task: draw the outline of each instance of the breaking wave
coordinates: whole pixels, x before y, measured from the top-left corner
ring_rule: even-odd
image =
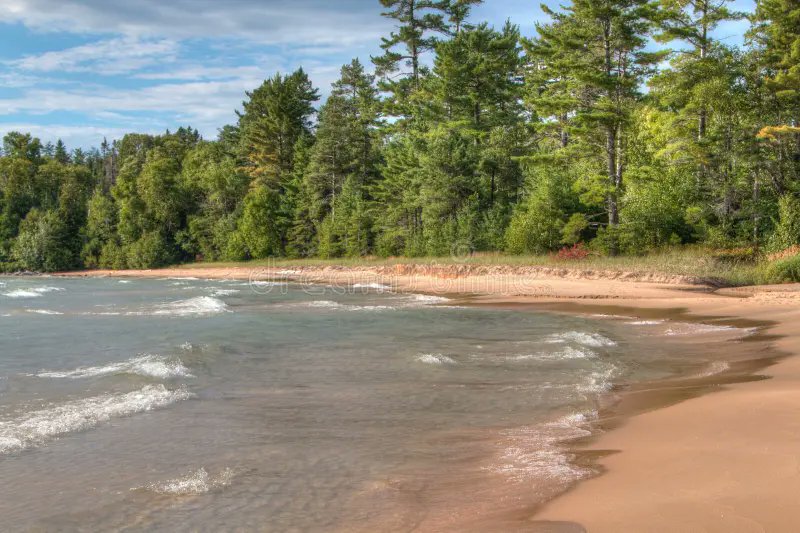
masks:
[[[560,343],[571,342],[592,347],[604,347],[617,346],[616,342],[602,335],[595,333],[590,333],[574,331],[564,333],[556,334],[549,336],[547,342],[552,343]]]
[[[161,316],[201,316],[214,315],[222,313],[229,312],[227,305],[222,301],[216,298],[209,296],[201,296],[185,300],[181,300],[157,306],[151,313],[143,313]]]
[[[487,469],[506,475],[512,481],[530,483],[535,487],[538,481],[556,494],[564,490],[571,484],[592,474],[592,470],[573,463],[574,455],[569,453],[564,445],[564,442],[591,435],[590,424],[598,417],[595,411],[587,413],[578,413],[566,416],[554,421],[536,425],[517,428],[503,432],[502,452],[499,460]]]
[[[110,394],[72,401],[23,414],[15,418],[0,421],[0,455],[23,450],[40,445],[65,434],[91,429],[114,418],[124,417],[165,407],[176,402],[189,399],[193,395],[184,388],[169,390],[162,385],[148,385],[139,390],[123,394]]]
[[[113,363],[107,365],[90,367],[83,367],[69,371],[43,371],[35,375],[42,378],[69,378],[76,379],[121,374],[131,374],[162,379],[166,379],[182,377],[194,377],[178,358],[169,358],[157,355],[143,354],[125,361]]]
[[[33,298],[40,297],[46,293],[64,291],[65,289],[57,287],[38,287],[34,288],[17,289],[7,293],[3,295],[10,298]]]

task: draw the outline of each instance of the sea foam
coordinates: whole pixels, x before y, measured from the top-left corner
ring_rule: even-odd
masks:
[[[10,298],[33,298],[40,297],[46,293],[64,291],[64,288],[54,287],[38,287],[34,288],[17,289],[7,293],[3,295]]]
[[[436,365],[453,365],[458,364],[456,360],[446,355],[440,354],[422,354],[416,357],[417,361],[427,364]]]
[[[573,463],[573,456],[567,452],[562,443],[590,435],[590,424],[597,416],[596,412],[570,414],[551,422],[517,428],[504,432],[504,445],[500,460],[488,469],[504,474],[514,481],[528,483],[538,480],[547,481],[547,486],[553,487],[557,492],[566,488],[569,484],[590,474],[590,470]]]
[[[223,488],[230,485],[234,476],[234,471],[227,467],[214,476],[211,476],[203,467],[198,470],[190,473],[182,477],[156,483],[152,483],[143,488],[159,494],[176,495],[198,495],[207,493],[213,490]]]
[[[136,357],[123,361],[101,366],[83,367],[68,371],[43,371],[35,375],[42,378],[66,378],[77,379],[119,374],[132,374],[161,379],[167,379],[181,377],[194,377],[179,359],[147,354],[143,354]]]
[[[20,415],[15,418],[0,421],[0,455],[23,450],[40,445],[65,434],[91,429],[114,418],[124,417],[165,407],[176,402],[189,399],[193,395],[184,388],[169,390],[162,385],[148,385],[139,390],[122,394],[109,394],[71,401]]]
[[[200,296],[185,300],[181,300],[164,304],[158,306],[150,313],[142,313],[145,314],[151,314],[159,316],[206,316],[229,312],[227,305],[222,300],[209,296]]]
[[[547,342],[552,343],[561,343],[570,342],[592,347],[604,347],[617,346],[616,342],[602,335],[595,333],[590,333],[575,331],[571,331],[565,333],[555,334],[548,337]]]

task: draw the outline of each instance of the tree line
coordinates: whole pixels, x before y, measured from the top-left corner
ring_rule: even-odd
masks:
[[[275,257],[443,256],[457,249],[538,255],[581,243],[602,254],[638,254],[666,246],[698,243],[711,247],[780,250],[800,243],[800,4],[795,0],[759,0],[754,13],[737,13],[726,0],[574,0],[557,11],[542,6],[548,18],[530,39],[510,22],[499,28],[470,19],[471,8],[482,0],[379,0],[396,29],[381,41],[382,52],[368,67],[356,59],[345,65],[324,104],[304,70],[275,75],[247,94],[235,124],[222,127],[216,140],[205,140],[191,127],[159,135],[131,134],[97,149],[68,151],[61,141],[53,145],[16,131],[5,136],[0,159],[0,264],[2,268],[44,271],[87,267],[146,268],[193,260],[239,260]],[[750,22],[742,47],[715,40],[717,26],[737,19]]]

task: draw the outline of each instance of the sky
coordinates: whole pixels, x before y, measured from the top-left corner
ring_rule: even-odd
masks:
[[[302,66],[325,97],[341,66],[356,56],[369,66],[371,56],[380,54],[380,38],[392,31],[392,21],[380,16],[382,8],[376,0],[0,0],[0,137],[9,131],[30,132],[46,142],[62,138],[69,148],[98,146],[103,138],[116,139],[128,132],[158,133],[181,126],[196,127],[205,138],[214,139],[220,126],[235,122],[246,90],[254,89],[276,72],[288,73]],[[473,11],[472,19],[500,26],[508,19],[521,27],[522,35],[533,36],[535,22],[545,20],[538,0],[487,0]],[[718,29],[717,36],[733,44],[740,43],[747,23],[734,22]],[[751,10],[753,0],[735,0],[736,9]]]

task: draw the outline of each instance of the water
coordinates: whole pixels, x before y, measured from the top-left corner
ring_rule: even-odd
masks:
[[[668,376],[685,357],[652,340],[650,327],[667,327],[656,321],[596,320],[537,312],[461,307],[443,298],[395,294],[378,285],[341,289],[189,279],[144,280],[31,278],[1,278],[0,283],[0,508],[4,530],[61,529],[263,530],[267,531],[353,529],[407,529],[453,506],[468,505],[473,510],[496,506],[490,487],[501,487],[522,505],[551,496],[591,472],[573,463],[560,441],[588,434],[600,400],[616,382]],[[690,331],[670,324],[672,334]]]

